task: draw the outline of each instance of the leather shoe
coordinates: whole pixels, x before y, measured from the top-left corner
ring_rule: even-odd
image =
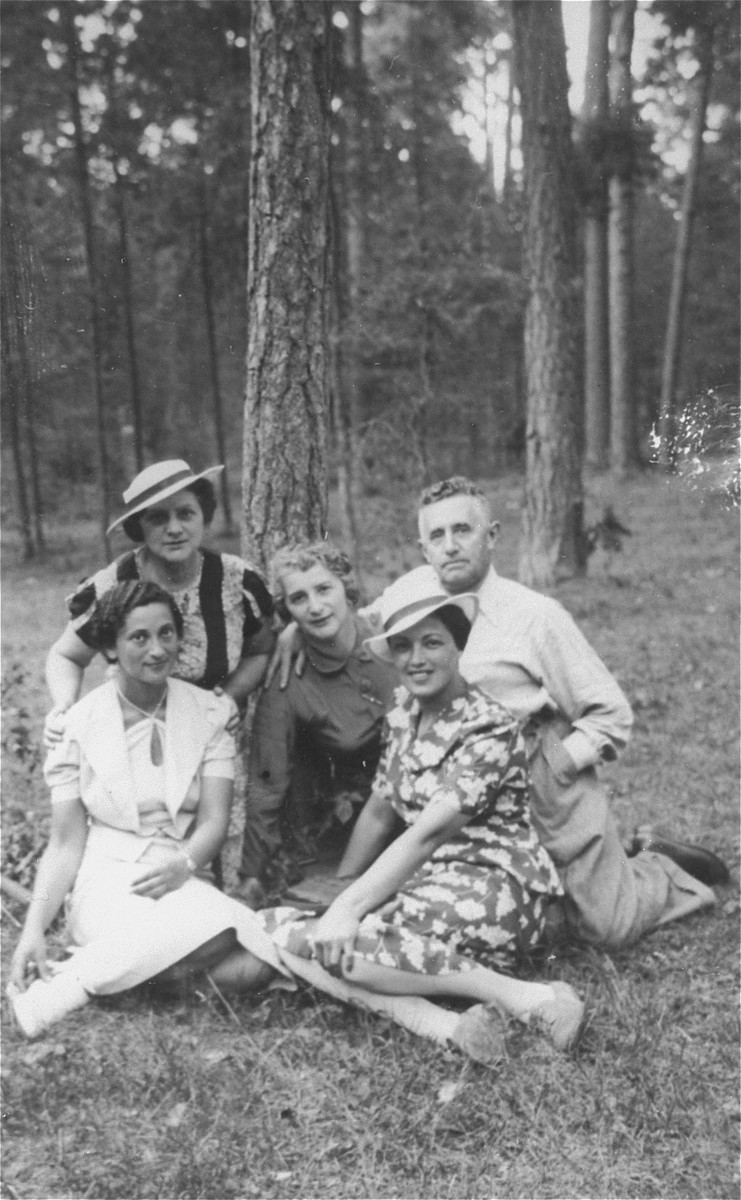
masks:
[[[665,855],[689,874],[708,886],[724,885],[729,882],[729,870],[723,861],[711,851],[699,846],[679,842],[654,834],[637,832],[632,843],[631,856],[645,850]]]

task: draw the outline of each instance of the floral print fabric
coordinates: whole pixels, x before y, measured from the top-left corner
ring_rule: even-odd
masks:
[[[471,818],[458,834],[442,844],[394,896],[362,920],[355,944],[355,954],[377,964],[415,973],[443,975],[472,969],[476,964],[511,970],[517,955],[533,948],[543,935],[547,897],[562,893],[556,871],[529,823],[527,774],[524,742],[514,717],[473,685],[465,695],[453,701],[424,735],[416,736],[420,708],[403,688],[397,694],[397,702],[387,718],[388,742],[373,788],[386,798],[407,826],[413,824],[433,796],[445,793]],[[308,957],[307,922],[313,916],[282,907],[259,914],[278,945]]]

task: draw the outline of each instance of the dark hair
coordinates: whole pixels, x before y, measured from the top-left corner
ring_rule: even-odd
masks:
[[[283,575],[290,571],[307,571],[318,564],[339,578],[343,585],[348,602],[353,606],[357,604],[359,597],[359,590],[356,576],[348,556],[331,542],[325,540],[318,542],[301,542],[285,546],[276,551],[269,565],[269,582],[279,615],[284,620],[292,620],[285,604],[285,590],[283,584]]]
[[[452,604],[448,604],[437,609],[429,616],[439,619],[451,635],[458,650],[463,652],[468,640],[472,625],[468,618],[459,606]]]
[[[195,497],[200,507],[206,525],[210,524],[216,510],[216,494],[212,482],[205,478],[200,478],[186,485],[182,490],[191,492]],[[122,522],[123,531],[133,542],[140,543],[145,540],[141,520],[147,509],[142,509],[141,511],[133,514]]]
[[[118,636],[131,612],[138,608],[158,603],[164,604],[170,610],[178,636],[182,638],[184,625],[182,615],[173,596],[156,583],[147,581],[126,581],[116,585],[98,599],[90,630],[90,645],[96,650],[102,652],[109,662]]]

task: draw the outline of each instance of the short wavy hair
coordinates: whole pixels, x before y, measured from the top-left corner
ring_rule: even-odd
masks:
[[[160,603],[169,608],[179,639],[183,636],[184,623],[182,614],[173,596],[158,584],[148,581],[126,581],[117,584],[103,595],[97,602],[90,630],[90,645],[109,661],[114,661],[113,654],[117,638],[131,612],[138,608]]]
[[[215,489],[211,481],[205,478],[201,478],[193,481],[181,490],[191,492],[195,497],[202,512],[205,525],[210,525],[215,513],[217,505]],[[123,530],[130,540],[136,543],[143,543],[145,539],[141,520],[147,508],[133,514],[121,523]]]
[[[284,620],[291,620],[285,605],[285,593],[283,581],[285,574],[291,571],[307,571],[317,565],[323,566],[330,572],[338,577],[342,583],[349,603],[354,606],[359,602],[359,589],[355,572],[348,555],[328,540],[316,542],[300,542],[282,547],[274,553],[269,566],[269,585],[279,613]]]
[[[424,508],[444,500],[458,496],[472,497],[480,503],[484,510],[488,523],[492,518],[490,501],[481,487],[466,477],[462,476],[453,476],[435,483],[424,489],[420,495],[418,519],[421,527],[421,519]]]

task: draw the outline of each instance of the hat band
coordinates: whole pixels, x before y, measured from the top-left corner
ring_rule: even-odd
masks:
[[[410,616],[414,615],[419,612],[428,611],[449,601],[449,597],[442,595],[434,597],[427,597],[407,605],[396,611],[384,624],[384,629],[387,634],[391,634],[395,625]]]
[[[136,495],[127,499],[127,508],[133,505],[140,506],[145,503],[148,499],[153,498],[160,494],[164,490],[179,482],[187,480],[194,480],[192,469],[188,468],[174,473],[167,477],[160,480]]]

